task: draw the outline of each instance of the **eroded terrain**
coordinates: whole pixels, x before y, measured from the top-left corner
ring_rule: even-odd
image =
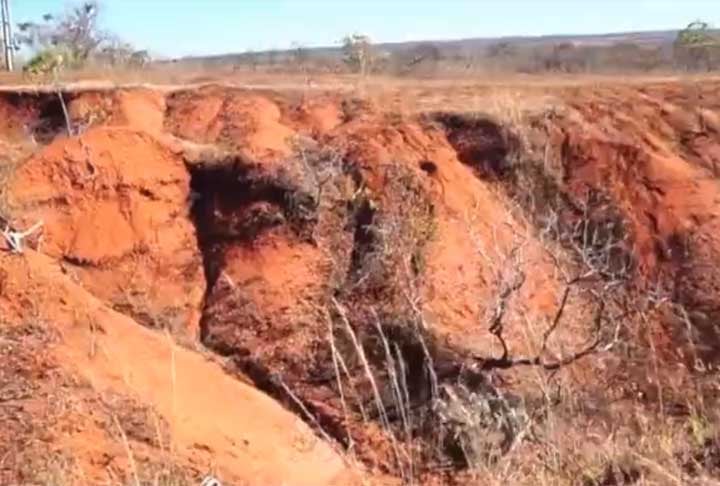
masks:
[[[719,83],[544,87],[541,95],[469,99],[469,89],[417,95],[412,111],[405,100],[329,92],[264,91],[228,87],[81,89],[62,93],[70,118],[66,119],[57,92],[0,92],[0,218],[9,231],[20,232],[42,221],[42,228],[23,240],[22,254],[7,245],[0,254],[0,353],[7,364],[0,373],[0,476],[2,484],[46,484],[49,476],[67,484],[150,483],[157,478],[192,485],[211,472],[228,484],[560,484],[705,484],[720,468],[715,409],[720,307]]]

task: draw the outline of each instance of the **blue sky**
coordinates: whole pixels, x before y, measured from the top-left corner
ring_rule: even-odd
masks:
[[[156,55],[175,56],[286,48],[295,42],[308,46],[335,44],[345,34],[355,32],[367,33],[374,41],[390,41],[571,33],[596,33],[677,28],[699,18],[720,26],[720,0],[303,0],[103,0],[103,25],[139,48],[146,48]],[[60,12],[73,1],[66,0],[10,0],[15,22],[38,19],[44,12]]]

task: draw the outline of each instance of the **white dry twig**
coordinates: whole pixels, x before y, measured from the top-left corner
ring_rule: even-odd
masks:
[[[210,475],[204,478],[200,486],[222,486],[219,480],[214,477]]]
[[[3,236],[8,243],[12,252],[20,254],[23,253],[23,240],[37,231],[44,225],[42,220],[36,223],[28,229],[24,231],[16,231],[11,229],[9,225],[6,226],[2,233]]]

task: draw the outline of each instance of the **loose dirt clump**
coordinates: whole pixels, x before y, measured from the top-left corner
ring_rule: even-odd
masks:
[[[196,142],[217,144],[243,150],[252,156],[262,160],[271,160],[288,156],[292,151],[290,140],[295,134],[294,130],[281,121],[282,114],[278,105],[266,97],[251,92],[213,87],[208,87],[198,91],[181,91],[170,95],[167,100],[167,108],[165,124],[166,130],[179,137]]]

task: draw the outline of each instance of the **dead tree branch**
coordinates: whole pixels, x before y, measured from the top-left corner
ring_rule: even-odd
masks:
[[[534,356],[512,357],[510,348],[504,335],[504,322],[511,297],[520,290],[525,280],[524,262],[517,256],[526,239],[512,247],[508,257],[503,259],[495,278],[500,282],[495,309],[491,316],[488,330],[498,341],[502,349],[500,357],[473,356],[483,369],[506,369],[518,366],[534,366],[549,370],[557,370],[592,354],[611,350],[618,343],[622,322],[633,312],[626,310],[610,316],[609,308],[624,308],[615,290],[620,289],[631,275],[631,262],[627,255],[627,242],[622,220],[613,212],[613,208],[600,196],[588,194],[587,201],[579,203],[573,209],[577,218],[572,225],[563,224],[558,211],[552,211],[545,219],[546,223],[539,233],[542,239],[550,237],[544,246],[554,267],[564,282],[556,310],[548,326],[543,332],[538,353]],[[568,355],[551,359],[547,358],[549,343],[555,333],[562,327],[572,295],[579,292],[590,296],[590,305],[594,306],[590,338],[582,347]],[[513,231],[516,240],[522,236]],[[481,247],[480,254],[488,258]]]

